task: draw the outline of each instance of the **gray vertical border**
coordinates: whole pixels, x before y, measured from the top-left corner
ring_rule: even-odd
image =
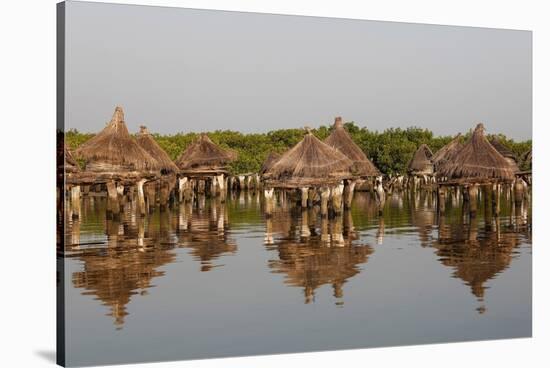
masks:
[[[64,238],[65,218],[64,214],[65,192],[64,152],[65,124],[65,10],[65,2],[56,4],[56,121],[56,192],[57,202],[56,221],[57,227],[56,232],[57,236],[56,245],[56,259],[57,263],[56,278],[56,363],[61,366],[65,366],[66,359],[65,344],[65,276],[64,257],[65,243]]]

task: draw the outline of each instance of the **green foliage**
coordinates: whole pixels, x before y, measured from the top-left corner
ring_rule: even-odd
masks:
[[[427,144],[434,153],[446,144],[452,140],[453,136],[434,136],[431,131],[416,127],[402,128],[388,128],[382,132],[372,131],[358,126],[353,122],[347,122],[345,127],[354,140],[380,170],[386,174],[405,173],[409,162],[417,148],[422,144]],[[304,136],[304,129],[280,129],[262,133],[244,134],[236,131],[226,130],[219,130],[207,133],[213,142],[238,153],[238,159],[230,164],[230,171],[235,174],[239,173],[258,172],[270,152],[282,153],[297,144]],[[154,135],[157,142],[174,161],[197,137],[197,133],[178,133],[171,135]],[[512,150],[518,159],[524,156],[531,148],[531,140],[521,142],[517,142],[502,135],[498,135],[502,143]],[[71,149],[75,149],[94,135],[81,133],[75,130],[71,130],[66,133],[66,141]],[[316,129],[312,129],[312,133],[323,141],[330,134],[332,127],[321,126]],[[465,134],[464,140],[470,136],[471,132]]]

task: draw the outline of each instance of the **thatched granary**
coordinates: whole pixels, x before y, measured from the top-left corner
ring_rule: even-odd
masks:
[[[75,151],[75,156],[85,159],[85,171],[89,172],[118,174],[132,172],[148,172],[160,170],[160,167],[156,159],[138,145],[136,141],[129,133],[124,118],[124,113],[121,107],[117,106],[111,120],[104,129],[88,141],[83,144]]]
[[[409,173],[413,175],[429,175],[433,174],[434,170],[433,164],[431,160],[433,154],[429,147],[425,144],[422,144],[417,150],[414,154],[413,157],[409,163],[408,168]]]
[[[221,173],[228,173],[227,165],[237,158],[237,154],[232,151],[223,149],[210,140],[208,136],[203,133],[184,151],[176,161],[176,164],[182,174],[186,175],[195,174],[210,174],[215,175]]]
[[[519,169],[517,165],[517,159],[513,152],[509,149],[497,138],[493,136],[490,140],[491,145],[506,159],[512,168],[514,168],[515,172],[519,171]]]
[[[292,148],[283,154],[280,158],[263,176],[270,187],[290,188],[313,187],[327,185],[333,185],[344,179],[355,177],[352,172],[353,164],[351,160],[338,150],[322,142],[309,131],[305,135],[303,139]]]
[[[323,141],[330,146],[337,149],[353,161],[354,165],[353,170],[358,176],[367,177],[379,176],[380,172],[368,158],[358,145],[354,141],[344,127],[341,117],[336,117],[331,134]]]
[[[157,160],[158,163],[163,174],[174,173],[178,173],[178,168],[166,152],[161,148],[152,135],[145,126],[140,126],[140,132],[136,135],[136,140],[139,145],[153,157]]]
[[[452,160],[442,165],[439,170],[440,174],[450,179],[461,179],[471,181],[512,181],[514,178],[515,168],[511,166],[507,160],[494,148],[485,136],[483,124],[478,124],[472,136],[456,154]]]
[[[451,141],[440,149],[432,156],[431,160],[434,166],[435,171],[437,172],[439,167],[445,163],[453,159],[457,152],[461,149],[463,145],[461,142],[462,135],[460,133],[451,140]]]
[[[262,175],[266,173],[280,158],[281,156],[282,155],[276,152],[270,152],[263,164],[260,170],[260,174]]]

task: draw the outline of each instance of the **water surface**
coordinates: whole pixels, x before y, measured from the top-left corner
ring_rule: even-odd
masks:
[[[156,211],[142,219],[129,202],[120,220],[107,219],[105,197],[82,198],[82,212],[79,220],[67,219],[65,234],[66,351],[68,365],[88,365],[309,351],[521,337],[531,336],[531,272],[532,258],[529,205],[512,209],[504,195],[501,199],[501,215],[494,219],[481,202],[475,219],[462,213],[459,198],[449,197],[444,215],[437,215],[435,198],[427,192],[395,193],[388,199],[382,217],[378,216],[374,199],[367,193],[357,193],[351,209],[337,219],[323,220],[316,210],[300,211],[287,204],[279,205],[269,220],[263,215],[261,197],[247,193],[234,195],[223,205],[215,200],[204,199],[195,205],[177,205],[165,212]]]

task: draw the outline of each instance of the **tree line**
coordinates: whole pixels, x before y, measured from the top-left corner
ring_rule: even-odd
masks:
[[[362,149],[383,174],[405,174],[408,164],[417,148],[422,144],[427,144],[434,153],[452,140],[454,136],[435,136],[430,130],[417,127],[401,128],[389,128],[381,132],[369,130],[358,126],[353,122],[347,122],[345,127],[357,145]],[[222,147],[234,150],[238,153],[238,159],[230,164],[230,171],[234,174],[253,172],[259,171],[264,161],[270,152],[282,153],[298,143],[304,137],[304,129],[281,129],[262,133],[251,133],[247,134],[229,130],[219,130],[207,133],[211,140]],[[198,133],[178,133],[167,135],[153,134],[156,141],[167,153],[174,160],[198,137]],[[528,163],[522,160],[526,153],[531,150],[532,140],[517,142],[501,134],[496,134],[501,143],[512,151],[518,160],[521,169],[528,169]],[[72,151],[95,135],[88,133],[82,133],[73,129],[66,132],[66,142]],[[331,133],[332,127],[328,126],[321,126],[311,131],[314,135],[323,140]],[[464,142],[471,136],[472,130],[462,136]]]

